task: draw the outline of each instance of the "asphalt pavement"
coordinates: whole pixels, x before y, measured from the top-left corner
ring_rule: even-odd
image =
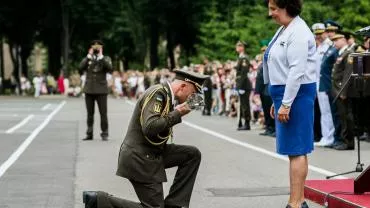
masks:
[[[113,98],[108,100],[109,141],[105,142],[100,139],[100,117],[95,115],[94,141],[82,141],[86,128],[86,114],[83,98],[67,98],[56,96],[38,98],[0,97],[0,208],[77,208],[84,207],[82,203],[82,190],[101,190],[122,198],[138,201],[131,184],[125,179],[115,175],[119,147],[124,137],[135,102]],[[195,111],[185,117],[182,124],[177,125],[174,130],[174,143],[198,146],[202,153],[202,161],[193,193],[190,208],[253,208],[286,207],[289,191],[288,165],[287,158],[275,154],[275,139],[257,135],[262,131],[259,126],[253,126],[253,130],[246,132],[236,132],[236,119],[217,116],[203,117],[199,111]],[[343,172],[354,169],[357,161],[356,151],[339,151],[323,148],[317,148],[309,157],[310,167],[308,179],[324,179],[326,175]],[[361,142],[361,155],[366,166],[370,164],[370,143]],[[176,169],[167,170],[169,182],[164,184],[165,193],[167,193],[172,182]],[[315,204],[309,203],[311,207],[320,207]],[[347,175],[344,177],[354,177],[357,175]]]

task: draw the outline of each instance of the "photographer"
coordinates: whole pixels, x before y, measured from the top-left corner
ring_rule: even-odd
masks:
[[[87,129],[86,136],[83,140],[93,140],[93,134],[94,112],[95,101],[97,102],[100,114],[101,120],[101,136],[103,141],[108,140],[108,129],[107,106],[107,99],[108,89],[106,77],[106,73],[112,73],[112,65],[109,58],[103,56],[103,45],[102,41],[98,40],[94,40],[91,44],[87,57],[84,58],[80,64],[80,71],[81,75],[86,70],[86,82],[84,88],[86,108],[87,110]]]

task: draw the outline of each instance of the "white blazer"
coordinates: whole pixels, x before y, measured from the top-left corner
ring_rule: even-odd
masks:
[[[289,106],[292,104],[297,94],[301,84],[315,83],[317,81],[316,74],[316,63],[317,59],[315,38],[304,20],[298,16],[293,19],[285,30],[282,25],[275,34],[272,40],[273,40],[277,37],[276,41],[270,46],[269,44],[270,49],[267,60],[263,59],[263,72],[265,84],[276,85],[286,85],[286,86],[282,103]]]

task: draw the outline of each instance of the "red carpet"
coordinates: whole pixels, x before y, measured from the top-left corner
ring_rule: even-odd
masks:
[[[306,181],[305,190],[305,195],[306,199],[313,201],[323,206],[326,200],[329,208],[370,208],[370,192],[363,194],[359,195],[353,194],[354,188],[354,179],[334,179],[332,180],[310,180]],[[349,192],[345,194],[338,192]],[[331,194],[328,196],[329,192]]]

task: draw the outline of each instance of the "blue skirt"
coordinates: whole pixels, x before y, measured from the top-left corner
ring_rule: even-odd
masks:
[[[269,88],[270,94],[272,98],[275,109],[276,138],[276,143],[277,153],[284,155],[294,156],[305,155],[312,152],[314,140],[313,126],[314,122],[314,103],[316,95],[316,83],[312,83],[308,84],[302,84],[292,105],[289,116],[290,118],[287,123],[280,122],[277,118],[277,114],[283,99],[285,89],[285,85],[270,85]]]

